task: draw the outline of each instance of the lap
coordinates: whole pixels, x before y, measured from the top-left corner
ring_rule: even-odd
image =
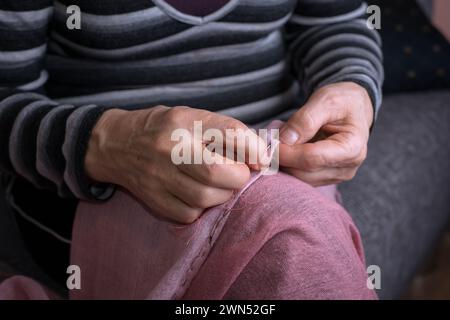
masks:
[[[367,277],[359,235],[350,218],[340,205],[324,196],[317,190],[290,176],[283,174],[263,177],[239,199],[212,251],[186,294],[186,299],[197,299],[208,298],[213,291],[219,295],[211,298],[242,299],[315,299],[374,298],[373,293],[367,289],[366,281]]]
[[[282,174],[261,177],[231,205],[209,210],[194,224],[187,226],[178,226],[154,218],[150,210],[142,206],[125,193],[119,193],[104,205],[82,204],[77,212],[72,247],[72,262],[82,267],[85,284],[82,290],[77,290],[75,298],[104,297],[112,298],[181,297],[191,299],[220,299],[225,297],[242,298],[313,298],[374,297],[366,288],[366,276],[359,236],[349,216],[342,207],[313,188],[292,177]],[[258,270],[261,261],[265,261],[265,270]],[[248,274],[259,275],[260,279],[256,281]]]

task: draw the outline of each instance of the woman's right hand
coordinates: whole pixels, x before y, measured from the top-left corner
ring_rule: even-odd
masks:
[[[268,159],[263,159],[266,149],[265,142],[238,120],[204,110],[182,107],[167,107],[159,106],[150,109],[131,111],[112,109],[104,113],[93,130],[85,159],[85,167],[89,177],[99,182],[106,182],[122,186],[143,202],[161,217],[187,224],[199,218],[205,209],[224,203],[231,198],[234,190],[242,188],[250,178],[249,165],[243,162],[228,161],[222,164],[187,164],[175,165],[171,158],[172,150],[177,143],[171,140],[172,133],[178,129],[186,129],[193,135],[194,121],[201,121],[203,129],[219,129],[227,141],[225,129],[240,129],[250,137],[245,145],[245,153],[257,152],[258,157],[257,161],[261,164]],[[215,160],[222,156],[214,154]]]

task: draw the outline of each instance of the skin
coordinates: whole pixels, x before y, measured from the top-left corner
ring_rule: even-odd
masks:
[[[211,128],[220,130],[226,138],[227,129],[246,131],[250,129],[240,121],[208,111],[186,107],[170,107],[160,106],[144,110],[128,111],[113,109],[105,112],[93,129],[85,160],[85,166],[88,176],[97,181],[112,183],[124,187],[163,218],[186,224],[191,223],[200,217],[205,209],[224,203],[232,197],[234,191],[243,187],[250,178],[250,168],[259,169],[266,159],[264,154],[259,154],[259,150],[266,150],[267,146],[263,140],[254,133],[247,131],[249,139],[242,154],[249,154],[252,148],[257,156],[257,163],[251,165],[242,161],[220,164],[187,164],[175,165],[171,158],[172,149],[178,143],[171,140],[171,135],[176,129],[183,128],[193,133],[194,121],[202,121],[203,131]],[[225,147],[232,138],[224,140]],[[216,159],[222,156],[215,154]],[[191,148],[192,155],[195,150]]]
[[[184,128],[192,132],[194,121],[202,121],[204,130],[211,128],[221,130],[226,138],[224,143],[231,141],[226,134],[226,129],[240,129],[244,131],[249,129],[242,122],[225,116],[203,110],[186,107],[177,107],[171,108],[160,106],[144,110],[128,111],[113,109],[104,113],[93,130],[85,159],[85,166],[88,176],[97,181],[116,184],[128,190],[145,204],[152,208],[160,217],[184,224],[192,223],[199,218],[205,209],[224,203],[232,197],[234,191],[243,187],[250,178],[250,169],[260,169],[267,164],[266,154],[260,151],[266,149],[265,142],[255,134],[248,133],[250,138],[245,146],[245,155],[255,149],[258,156],[256,164],[250,164],[245,160],[224,164],[209,164],[175,165],[171,159],[171,152],[176,142],[171,141],[171,135],[174,130]],[[336,183],[352,179],[366,157],[368,137],[373,118],[373,108],[366,90],[360,86],[353,83],[339,83],[323,87],[316,91],[307,102],[286,124],[281,130],[280,163],[286,172],[314,186]]]
[[[320,88],[313,94],[305,105],[292,116],[280,132],[280,139],[283,143],[280,147],[280,165],[284,167],[285,171],[305,182],[315,186],[334,184],[353,179],[355,175],[367,156],[367,147],[370,130],[373,122],[374,114],[372,103],[367,91],[362,87],[353,83],[337,83]]]

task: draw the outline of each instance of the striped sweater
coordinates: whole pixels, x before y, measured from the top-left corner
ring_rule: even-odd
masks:
[[[83,164],[90,133],[97,120],[106,109],[114,107],[131,110],[159,105],[188,105],[226,114],[250,124],[263,121],[294,107],[300,95],[307,96],[320,86],[341,81],[353,81],[366,88],[377,111],[380,104],[383,73],[379,34],[365,26],[366,4],[355,0],[221,0],[215,11],[196,15],[185,5],[175,5],[176,0],[19,0],[0,0],[0,171],[24,178],[38,187],[52,190],[60,196],[84,199],[106,199],[111,193],[110,188],[92,183],[85,174]],[[76,4],[81,10],[81,29],[68,30],[66,23],[68,18],[67,8]]]

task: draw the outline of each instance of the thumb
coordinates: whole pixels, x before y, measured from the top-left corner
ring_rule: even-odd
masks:
[[[314,137],[323,126],[332,121],[338,120],[338,115],[331,110],[324,104],[316,100],[313,100],[304,105],[303,107],[292,116],[280,130],[280,141],[285,144],[289,145],[302,144],[307,142],[314,138]]]

